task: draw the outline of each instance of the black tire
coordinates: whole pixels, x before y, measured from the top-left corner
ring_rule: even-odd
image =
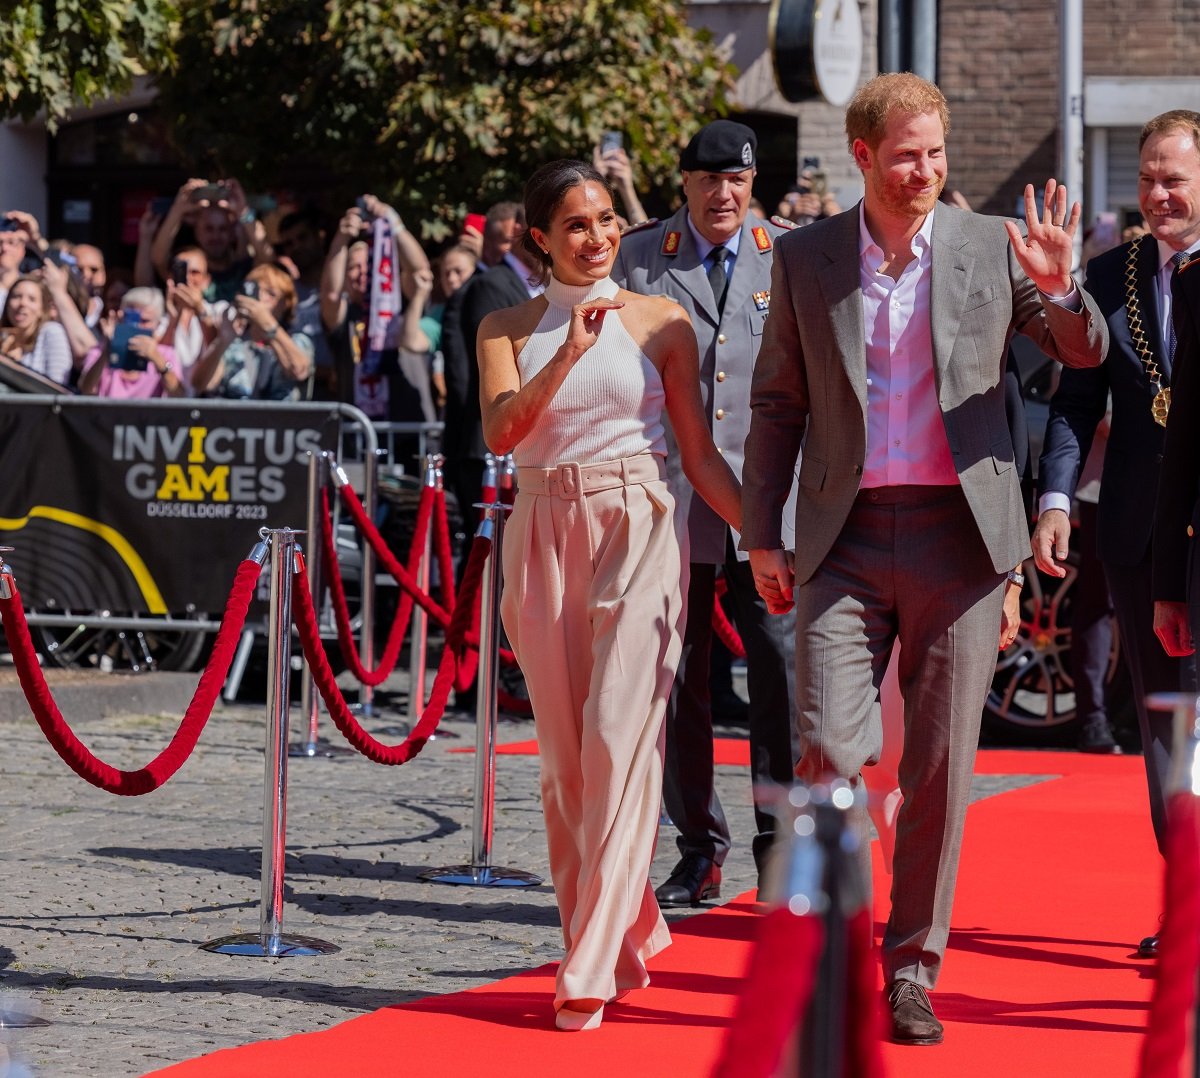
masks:
[[[1071,666],[1071,605],[1073,588],[1078,576],[1078,554],[1072,550],[1068,556],[1066,577],[1059,579],[1040,572],[1031,557],[1023,566],[1026,582],[1022,595],[1021,624],[1014,644],[999,656],[993,681],[985,704],[984,723],[986,730],[1002,742],[1032,745],[1072,744],[1079,728]],[[1114,623],[1113,642],[1106,679],[1111,691],[1118,681],[1120,644]],[[1110,706],[1118,693],[1110,692]]]
[[[89,669],[111,672],[189,671],[197,669],[206,653],[211,636],[203,630],[118,629],[114,627],[54,626],[30,625],[31,634],[38,651],[51,665],[72,669]]]

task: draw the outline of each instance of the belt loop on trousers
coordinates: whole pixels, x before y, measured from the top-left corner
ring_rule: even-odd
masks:
[[[580,465],[575,462],[567,462],[559,465],[557,471],[558,495],[562,498],[569,500],[579,500],[583,494],[583,485]]]

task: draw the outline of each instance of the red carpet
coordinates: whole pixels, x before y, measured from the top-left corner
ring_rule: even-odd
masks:
[[[1149,829],[1142,760],[1053,753],[981,752],[979,772],[1063,775],[979,802],[969,812],[952,938],[934,1003],[946,1025],[946,1043],[939,1048],[885,1048],[890,1078],[1076,1078],[1132,1078],[1150,997],[1150,965],[1130,958],[1133,942],[1156,926],[1162,872]],[[680,1073],[703,1078],[716,1055],[759,919],[744,899],[676,924],[674,945],[650,963],[655,985],[610,1010],[600,1031],[568,1037],[550,1028],[551,966],[468,992],[431,998],[366,1015],[320,1032],[223,1051],[158,1072],[177,1078],[358,1075],[498,1076],[621,1075],[638,1078]],[[876,887],[888,886],[877,862]]]

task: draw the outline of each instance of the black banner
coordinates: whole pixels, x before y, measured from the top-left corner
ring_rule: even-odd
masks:
[[[69,401],[44,403],[0,396],[0,444],[4,466],[0,490],[0,543],[16,548],[8,555],[25,608],[52,612],[132,614],[220,615],[238,564],[251,551],[261,527],[305,528],[308,451],[335,450],[340,423],[336,410],[280,404],[245,405],[197,399],[182,407],[152,402]]]

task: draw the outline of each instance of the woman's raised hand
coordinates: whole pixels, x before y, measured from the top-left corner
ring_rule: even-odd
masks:
[[[580,356],[595,344],[600,334],[605,316],[608,311],[621,309],[625,303],[601,297],[574,306],[566,343],[570,347]]]

